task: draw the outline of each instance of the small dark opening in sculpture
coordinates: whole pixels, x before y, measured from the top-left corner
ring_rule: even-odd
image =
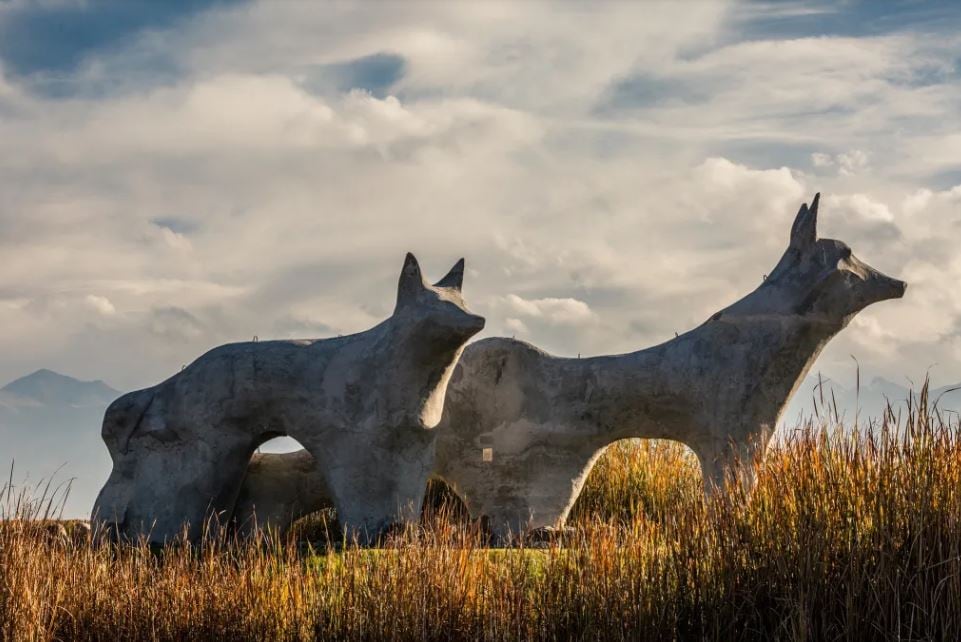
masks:
[[[439,478],[431,478],[428,483],[420,519],[421,526],[428,528],[447,526],[469,527],[472,521],[466,505],[462,500],[445,481]],[[309,514],[296,520],[291,527],[290,533],[297,541],[310,542],[315,546],[336,545],[340,540],[342,529],[335,508],[327,507]]]
[[[329,545],[336,545],[342,541],[342,527],[337,519],[336,510],[331,507],[313,512],[294,521],[290,526],[289,537],[298,542],[308,542],[316,548],[321,549],[325,548]]]
[[[421,523],[427,525],[441,520],[452,525],[467,526],[471,519],[467,506],[460,496],[453,490],[447,482],[440,478],[435,477],[429,480],[425,494],[421,517]]]

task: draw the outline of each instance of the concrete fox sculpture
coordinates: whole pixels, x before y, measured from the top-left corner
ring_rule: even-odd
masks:
[[[396,306],[392,316],[367,332],[322,340],[247,342],[216,347],[164,382],[119,398],[105,412],[102,435],[113,460],[113,470],[94,507],[93,520],[122,538],[145,536],[154,544],[176,537],[185,526],[190,540],[200,539],[211,515],[228,522],[252,454],[262,442],[279,435],[291,435],[310,451],[344,525],[363,542],[377,537],[390,525],[419,512],[432,462],[433,442],[430,429],[440,422],[448,380],[466,341],[484,327],[484,319],[467,311],[461,296],[463,259],[434,287],[424,283],[417,260],[408,253],[399,281]]]
[[[817,238],[818,194],[810,206],[802,205],[793,225],[787,250],[762,285],[739,301],[717,313],[700,326],[661,345],[628,354],[575,359],[554,357],[524,342],[496,337],[467,346],[449,385],[443,419],[434,434],[437,440],[434,474],[448,482],[463,499],[473,517],[486,517],[495,535],[501,538],[528,528],[561,527],[595,461],[609,444],[625,438],[655,438],[676,440],[689,446],[700,459],[706,493],[712,494],[730,478],[751,489],[755,481],[750,463],[764,453],[783,408],[825,345],[860,311],[872,303],[903,296],[907,284],[880,273],[857,259],[843,242]],[[330,504],[317,477],[321,464],[310,466],[306,457],[294,454],[259,458],[240,496],[248,512],[254,503],[282,529],[293,518]]]

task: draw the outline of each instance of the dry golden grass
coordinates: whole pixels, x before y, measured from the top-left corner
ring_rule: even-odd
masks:
[[[479,534],[444,512],[395,537],[382,549],[306,550],[294,543],[212,544],[197,548],[177,545],[157,555],[144,546],[95,545],[80,537],[59,537],[43,525],[9,521],[0,530],[0,633],[9,640],[139,639],[287,639],[504,640],[522,639],[659,640],[961,640],[961,433],[958,426],[922,409],[871,433],[831,437],[809,427],[771,450],[759,471],[759,485],[750,502],[735,493],[723,503],[705,507],[696,463],[685,449],[669,443],[622,442],[612,447],[595,469],[571,519],[573,532],[543,549],[485,550]]]

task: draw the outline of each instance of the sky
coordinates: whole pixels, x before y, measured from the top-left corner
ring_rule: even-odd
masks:
[[[855,356],[864,376],[961,381],[961,11],[946,3],[699,2],[580,4],[571,2],[331,3],[268,1],[0,0],[0,383],[43,367],[126,390],[155,384],[215,345],[253,338],[317,338],[365,330],[391,314],[404,253],[414,251],[428,276],[439,278],[462,255],[468,261],[464,289],[468,306],[488,319],[484,336],[515,336],[564,356],[627,352],[656,344],[694,326],[758,286],[780,257],[797,207],[821,191],[820,236],[843,239],[866,263],[910,283],[905,299],[871,306],[828,346],[814,369],[843,382],[854,381]]]

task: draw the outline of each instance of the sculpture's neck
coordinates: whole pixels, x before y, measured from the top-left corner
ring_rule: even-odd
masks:
[[[758,315],[724,317],[714,322],[718,327],[712,330],[702,325],[706,339],[713,335],[725,338],[730,334],[736,335],[735,339],[728,341],[725,352],[737,354],[741,370],[738,374],[744,377],[746,388],[762,386],[767,391],[767,396],[783,405],[813,364],[825,346],[844,326],[821,319],[814,319],[797,316]]]
[[[776,405],[778,414],[828,342],[848,324],[850,316],[829,317],[811,310],[805,303],[811,292],[804,293],[792,279],[773,278],[735,303],[712,316],[710,320],[693,331],[709,336],[718,330],[712,327],[717,324],[729,324],[735,337],[732,343],[739,347],[750,370],[743,373],[744,377],[767,390],[770,403]]]
[[[379,369],[388,376],[390,413],[409,417],[411,422],[426,428],[434,428],[441,418],[447,385],[465,342],[455,342],[449,339],[442,340],[424,335],[418,326],[407,323],[393,321],[387,326],[384,338],[387,348],[384,360]]]
[[[725,311],[691,331],[653,348],[615,358],[601,370],[610,372],[603,385],[609,390],[604,408],[597,416],[598,425],[611,441],[627,437],[685,439],[685,435],[731,408],[743,409],[744,422],[775,424],[784,406],[829,340],[842,329],[844,325],[800,316],[766,313],[736,314]]]

